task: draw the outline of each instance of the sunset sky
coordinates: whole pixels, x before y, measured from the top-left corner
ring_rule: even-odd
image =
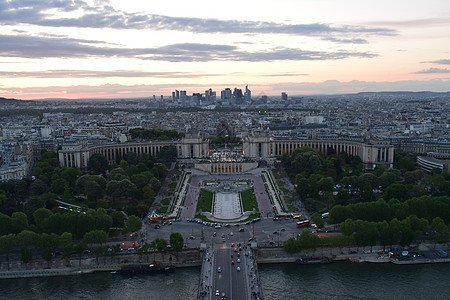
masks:
[[[278,95],[283,91],[291,95],[350,93],[366,91],[450,91],[450,0],[382,0],[376,1],[354,0],[231,0],[224,1],[84,0],[0,0],[0,97],[21,99],[68,98],[150,97],[154,95],[170,95],[173,90],[186,90],[190,94],[212,88],[218,92],[225,88],[244,88],[247,83],[254,96],[263,95]]]

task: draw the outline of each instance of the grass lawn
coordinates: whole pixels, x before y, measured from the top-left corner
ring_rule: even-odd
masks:
[[[213,193],[209,191],[202,189],[201,189],[199,194],[196,211],[198,211],[197,212],[201,210],[203,212],[211,212],[212,209]]]
[[[243,206],[243,211],[253,211],[254,208],[256,210],[254,211],[259,211],[258,209],[258,205],[254,193],[253,189],[249,189],[241,193],[242,202]]]
[[[156,213],[160,214],[165,213],[167,212],[168,208],[169,207],[162,206],[164,207],[159,207],[161,208],[157,209]]]

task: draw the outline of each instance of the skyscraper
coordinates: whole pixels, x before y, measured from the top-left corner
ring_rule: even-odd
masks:
[[[246,104],[252,103],[251,102],[251,92],[248,88],[248,86],[247,84],[245,89],[244,100]]]

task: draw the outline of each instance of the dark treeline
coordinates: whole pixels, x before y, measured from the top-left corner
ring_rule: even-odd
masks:
[[[154,140],[169,140],[178,139],[184,136],[185,135],[174,130],[153,129],[135,128],[134,129],[130,129],[130,133],[132,138],[134,139],[141,138],[139,139]]]
[[[418,169],[415,163],[416,155],[396,152],[393,169],[382,168],[378,167],[374,170],[363,170],[361,160],[357,157],[350,157],[343,153],[339,155],[331,152],[326,156],[307,147],[295,150],[291,156],[284,154],[281,159],[282,164],[295,186],[307,209],[314,215],[313,221],[322,225],[323,219],[318,222],[320,217],[319,211],[324,212],[329,209],[329,223],[334,223],[340,226],[342,232],[345,236],[344,243],[352,243],[359,246],[374,246],[377,242],[383,245],[395,244],[408,245],[427,234],[435,241],[440,242],[450,241],[450,193],[449,172],[442,173],[438,170],[434,170],[428,175]],[[305,242],[298,237],[287,242],[288,248],[298,251],[305,246]],[[322,239],[310,247],[315,247],[328,242]]]

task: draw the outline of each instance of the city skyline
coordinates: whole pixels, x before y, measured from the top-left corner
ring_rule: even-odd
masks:
[[[0,23],[2,27],[0,53],[0,97],[23,99],[58,98],[85,98],[150,97],[154,95],[169,95],[176,89],[186,90],[190,94],[211,88],[218,91],[228,88],[250,86],[253,97],[268,95],[333,94],[387,91],[448,91],[450,79],[450,18],[450,2],[441,0],[424,1],[379,1],[375,3],[356,1],[292,1],[229,1],[226,5],[204,1],[152,3],[137,0],[121,1],[99,1],[65,0],[54,2],[2,0],[0,4]]]

